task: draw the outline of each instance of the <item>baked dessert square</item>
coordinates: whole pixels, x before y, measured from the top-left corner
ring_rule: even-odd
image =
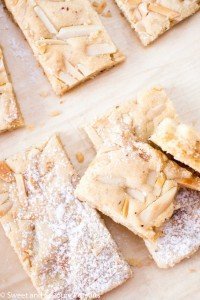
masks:
[[[0,162],[0,221],[25,270],[31,278],[34,285],[43,299],[92,299],[97,297],[121,284],[131,276],[130,268],[121,256],[111,236],[97,212],[84,203],[82,203],[74,197],[74,190],[77,180],[77,176],[63,149],[61,144],[57,137],[52,137],[49,141],[41,146],[32,148],[3,162]]]
[[[176,202],[179,207],[175,212],[171,218],[160,228],[158,234],[158,238],[154,242],[150,241],[145,241],[147,247],[154,259],[157,264],[160,268],[165,268],[172,267],[183,259],[188,258],[199,249],[200,245],[200,192],[189,190],[191,189],[180,189],[180,190],[176,197]]]
[[[141,41],[145,47],[156,39],[162,34],[181,21],[190,16],[199,10],[200,5],[199,0],[194,0],[190,1],[186,0],[115,0],[117,4],[127,19],[130,23],[132,28],[135,30]]]
[[[192,127],[188,125],[181,123],[175,121],[169,118],[165,118],[159,125],[155,130],[153,134],[150,138],[150,140],[161,148],[165,152],[172,155],[176,160],[190,167],[196,171],[200,173],[200,134]]]
[[[175,200],[175,196],[180,186],[185,186],[193,189],[200,190],[200,178],[196,177],[190,172],[168,159],[166,155],[146,143],[136,142],[129,137],[120,141],[116,144],[103,144],[97,153],[97,155],[88,168],[78,184],[75,192],[77,197],[82,201],[85,201],[98,210],[112,218],[114,221],[123,225],[136,234],[147,239],[153,240],[157,234],[156,229],[160,227],[165,221],[169,219],[177,208]]]
[[[85,130],[97,150],[101,146],[102,142],[107,140],[109,141],[111,140],[116,143],[119,138],[130,134],[131,133],[133,138],[137,140],[146,142],[152,134],[154,130],[163,119],[167,117],[178,120],[178,118],[172,103],[168,97],[165,91],[162,87],[156,86],[149,89],[139,92],[136,99],[131,100],[123,103],[119,106],[117,106],[103,116],[96,120],[90,125],[85,127]]]
[[[6,131],[13,130],[24,125],[24,122],[13,90],[12,84],[8,76],[8,74],[6,69],[2,50],[0,49],[0,99],[1,103],[0,108],[0,133]]]
[[[14,19],[21,29],[30,45],[36,58],[40,63],[50,82],[56,94],[61,95],[71,88],[92,77],[104,70],[108,69],[121,62],[126,58],[119,52],[104,27],[98,15],[88,0],[65,0],[61,1],[39,0],[23,0],[19,1],[5,0],[6,7],[12,14]]]

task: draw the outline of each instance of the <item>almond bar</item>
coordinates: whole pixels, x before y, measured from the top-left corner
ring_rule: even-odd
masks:
[[[155,130],[153,134],[150,138],[150,140],[161,148],[165,152],[172,155],[176,160],[190,167],[199,173],[200,173],[200,134],[192,127],[183,123],[179,123],[172,119],[166,118],[159,125]]]
[[[74,190],[77,180],[77,176],[63,149],[61,144],[57,137],[52,137],[48,142],[39,147],[34,147],[1,163],[0,174],[0,221],[25,270],[31,278],[34,285],[43,299],[94,299],[121,284],[131,276],[130,268],[121,256],[111,236],[96,211],[91,208],[86,204],[82,203],[74,197]]]
[[[161,268],[165,268],[172,267],[179,262],[185,258],[188,258],[198,250],[200,246],[200,192],[187,189],[181,189],[176,197],[176,202],[179,207],[175,212],[171,218],[163,225],[158,234],[158,238],[153,242],[145,240],[145,243],[153,258],[157,264]]]
[[[6,131],[14,130],[16,128],[20,127],[24,125],[23,119],[13,90],[12,84],[8,76],[8,74],[6,70],[3,55],[1,48],[0,49],[0,99],[1,103],[0,110],[0,133]]]
[[[97,155],[90,165],[81,179],[76,189],[76,195],[81,201],[85,201],[98,210],[112,218],[116,222],[125,226],[130,230],[142,237],[153,240],[157,234],[155,228],[159,228],[165,221],[171,217],[176,208],[175,196],[179,188],[183,186],[196,190],[200,190],[200,178],[196,177],[190,172],[168,159],[166,155],[146,143],[136,142],[129,137],[117,144],[103,144],[97,153]]]
[[[140,141],[146,142],[152,134],[154,130],[163,119],[167,117],[178,120],[178,118],[172,103],[167,96],[165,91],[162,87],[157,86],[143,91],[138,94],[136,99],[123,103],[119,106],[117,106],[102,117],[96,120],[90,125],[85,127],[85,130],[97,150],[100,147],[103,141],[110,140],[117,143],[117,140],[120,139],[120,136],[125,136],[131,132],[133,138]]]
[[[190,16],[199,10],[200,4],[199,0],[194,0],[190,1],[186,0],[115,0],[117,4],[127,19],[130,23],[132,28],[135,30],[141,41],[145,47],[156,39],[162,34],[181,21]]]
[[[24,34],[32,49],[36,58],[40,63],[44,70],[56,94],[60,95],[89,78],[93,77],[98,73],[115,65],[124,60],[124,56],[120,53],[112,41],[102,24],[98,15],[88,0],[67,0],[61,1],[25,0],[19,1],[5,0],[5,4]]]

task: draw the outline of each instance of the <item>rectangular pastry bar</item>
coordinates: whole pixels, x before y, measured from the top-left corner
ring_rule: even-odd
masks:
[[[0,133],[6,131],[15,129],[24,125],[23,119],[15,96],[14,93],[13,88],[8,76],[5,66],[3,55],[1,48],[0,49],[0,103],[1,101],[0,110]]]
[[[163,119],[167,117],[178,120],[178,118],[172,103],[167,96],[167,95],[163,88],[159,87],[155,87],[138,93],[137,98],[133,100],[123,103],[119,106],[117,106],[104,116],[98,119],[90,125],[84,128],[93,143],[96,149],[98,149],[102,143],[102,142],[106,140],[116,142],[120,137],[130,133],[131,132],[134,139],[146,142],[152,134],[154,130]]]
[[[124,60],[125,57],[120,53],[112,41],[102,24],[97,13],[95,11],[88,0],[66,0],[62,1],[38,0],[23,0],[19,1],[5,0],[6,6],[23,32],[31,47],[37,59],[43,68],[56,94],[61,95],[68,90],[89,78],[93,77],[98,73],[115,65]]]
[[[155,130],[153,134],[150,138],[150,140],[160,147],[164,151],[171,155],[178,161],[187,165],[196,171],[200,173],[200,134],[192,127],[185,124],[176,122],[176,121],[169,118],[165,118],[159,125]]]
[[[96,211],[91,208],[86,204],[82,203],[74,197],[74,187],[78,178],[57,137],[53,137],[45,144],[40,147],[35,147],[28,150],[21,155],[17,155],[0,163],[0,219],[6,234],[10,240],[24,268],[31,278],[34,285],[44,299],[92,299],[97,297],[121,284],[130,277],[131,273],[129,266],[122,258],[111,236]]]
[[[145,46],[152,42],[159,36],[176,24],[195,13],[200,8],[200,4],[199,0],[194,0],[190,1],[186,0],[115,0],[117,4],[127,19],[130,23],[132,28],[136,31],[141,41]]]
[[[177,263],[179,263],[182,259],[190,257],[191,255],[199,249],[200,245],[200,192],[194,191],[187,189],[181,189],[176,197],[176,202],[179,207],[175,212],[171,219],[166,222],[160,229],[160,237],[156,241],[152,242],[146,240],[145,242],[147,247],[158,266],[162,268],[173,267]]]
[[[180,186],[185,186],[193,189],[200,190],[200,178],[196,177],[190,172],[168,159],[167,156],[160,151],[155,149],[146,143],[133,141],[130,137],[120,141],[118,144],[103,144],[96,156],[80,181],[76,189],[76,194],[79,199],[88,203],[110,217],[116,222],[125,226],[136,234],[148,239],[153,240],[157,234],[155,228],[160,227],[165,221],[171,217],[176,208],[175,196]]]

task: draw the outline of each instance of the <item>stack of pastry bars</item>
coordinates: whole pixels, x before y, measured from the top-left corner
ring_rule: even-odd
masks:
[[[167,267],[172,266],[184,258],[189,256],[197,250],[200,244],[200,179],[191,169],[199,171],[200,155],[200,136],[196,131],[187,125],[181,124],[171,102],[162,88],[156,87],[138,94],[137,99],[130,101],[115,109],[86,128],[87,132],[97,151],[97,155],[80,181],[76,190],[76,194],[79,199],[87,202],[110,217],[115,221],[125,226],[143,238],[149,250],[159,267]],[[159,149],[171,154],[170,158]],[[172,155],[177,161],[171,159]],[[185,167],[184,164],[191,168]]]

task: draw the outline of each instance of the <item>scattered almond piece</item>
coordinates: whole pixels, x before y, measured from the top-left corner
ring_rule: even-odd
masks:
[[[102,1],[99,3],[96,1],[95,0],[92,4],[94,8],[98,14],[102,14],[107,5],[106,2],[107,1],[102,0],[104,1]]]
[[[127,261],[130,266],[139,268],[151,265],[152,263],[152,259],[147,258],[143,260],[141,260],[133,258],[128,258]]]
[[[61,114],[61,112],[59,111],[52,111],[52,113],[51,111],[49,115],[52,117],[55,117]]]
[[[0,179],[4,181],[9,183],[13,181],[14,177],[13,178],[13,173],[12,171],[6,163],[2,161],[0,161]]]
[[[76,154],[76,158],[79,163],[83,163],[84,161],[84,156],[81,152],[77,152]]]
[[[31,131],[33,131],[35,128],[36,127],[32,124],[28,125],[27,124],[26,128]]]
[[[102,14],[102,16],[108,18],[112,17],[112,15],[109,9],[108,11]]]

